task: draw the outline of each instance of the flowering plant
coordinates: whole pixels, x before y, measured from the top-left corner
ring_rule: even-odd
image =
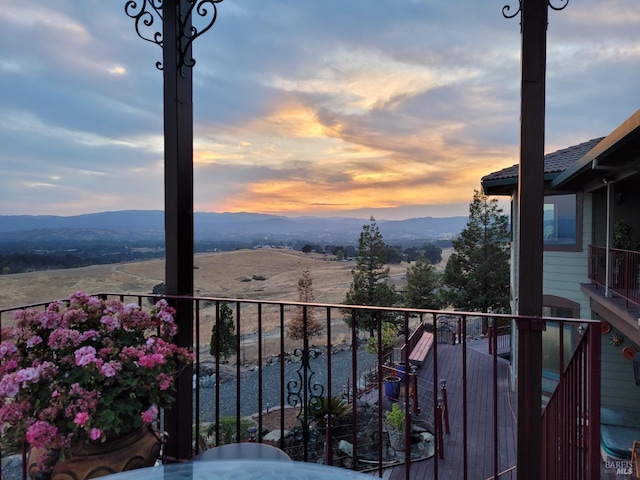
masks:
[[[163,300],[159,301],[148,314],[136,304],[125,304],[117,300],[103,300],[78,291],[65,302],[53,302],[44,310],[20,310],[15,313],[15,326],[3,329],[0,347],[0,429],[4,440],[15,441],[25,439],[34,447],[52,449],[78,451],[84,446],[99,443],[129,432],[153,421],[159,408],[168,407],[173,401],[174,375],[194,358],[187,348],[178,347],[169,340],[178,332],[173,318],[174,310]]]

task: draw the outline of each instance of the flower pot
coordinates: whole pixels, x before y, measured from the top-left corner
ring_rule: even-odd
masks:
[[[96,445],[88,446],[80,452],[75,452],[55,464],[51,473],[51,480],[84,480],[133,469],[152,466],[158,458],[162,442],[160,433],[150,426],[146,425],[139,429],[116,439]],[[28,473],[31,479],[35,480],[38,473],[37,459],[46,453],[45,449],[32,448],[29,453],[27,464]]]
[[[391,400],[398,400],[400,391],[400,385],[401,381],[399,377],[390,376],[384,378],[384,388],[386,397]]]

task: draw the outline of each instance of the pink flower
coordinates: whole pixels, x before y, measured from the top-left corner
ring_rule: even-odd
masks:
[[[169,375],[162,373],[158,376],[158,382],[160,390],[165,391],[171,388],[172,382],[172,377]]]
[[[120,324],[119,320],[117,317],[110,315],[104,315],[100,320],[101,324],[105,325],[106,327],[109,331],[113,331],[119,328]]]
[[[86,412],[80,412],[75,415],[74,422],[77,425],[82,427],[86,424],[89,419],[89,414]]]
[[[192,360],[189,349],[177,347],[170,339],[177,328],[173,319],[174,310],[163,300],[149,312],[138,304],[125,304],[117,299],[106,300],[79,292],[70,296],[69,301],[52,302],[45,309],[27,309],[16,312],[14,325],[0,328],[0,430],[14,428],[19,438],[26,438],[32,445],[59,449],[74,448],[102,441],[127,430],[130,426],[152,422],[158,418],[159,410],[170,405],[173,399],[174,375],[183,362]],[[112,409],[117,415],[101,415],[106,409]]]
[[[149,409],[141,413],[142,420],[146,423],[150,423],[154,420],[156,415],[158,414],[158,410],[155,406],[151,406]]]
[[[154,353],[154,354],[142,356],[139,360],[139,365],[143,367],[149,368],[153,368],[157,364],[165,364],[165,358],[162,354],[158,353]]]
[[[85,366],[96,362],[97,358],[96,357],[96,349],[90,346],[86,346],[78,349],[75,353],[75,364],[78,366]]]
[[[26,436],[27,441],[33,446],[37,448],[46,448],[51,445],[52,442],[55,438],[58,432],[58,428],[48,422],[42,421],[36,421],[27,429]]]
[[[115,361],[111,361],[106,363],[101,366],[101,372],[105,377],[110,378],[115,376],[120,371],[122,367],[120,363]]]
[[[51,333],[49,337],[48,344],[49,347],[54,350],[58,350],[70,347],[76,346],[81,335],[79,331],[71,329],[65,328],[58,328]]]
[[[17,351],[17,347],[12,343],[3,341],[0,345],[0,358],[2,358],[14,355]]]
[[[19,383],[15,380],[16,374],[12,374],[10,375],[6,375],[0,378],[0,397],[13,397],[18,394],[19,390]]]
[[[100,335],[98,331],[94,330],[88,330],[83,333],[82,334],[79,339],[80,342],[84,342],[88,340],[95,340],[99,339]]]
[[[34,335],[34,336],[28,339],[26,343],[27,347],[30,348],[34,347],[34,346],[42,343],[44,341],[43,340],[40,336],[36,335]]]
[[[39,380],[39,372],[37,368],[31,367],[27,367],[16,372],[15,379],[16,383],[22,383],[25,388],[27,383],[37,383]]]

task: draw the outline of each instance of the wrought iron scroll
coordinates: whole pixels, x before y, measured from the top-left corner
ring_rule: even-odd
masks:
[[[297,416],[301,423],[303,436],[307,437],[310,421],[310,409],[318,409],[324,392],[324,386],[318,383],[314,382],[315,373],[310,369],[310,359],[318,358],[319,354],[318,350],[306,348],[296,348],[293,352],[295,356],[301,357],[301,363],[296,373],[299,378],[287,381],[287,400],[288,404],[294,407],[300,405],[300,410]]]
[[[561,0],[557,6],[555,5],[553,0],[548,0],[548,6],[553,9],[553,10],[558,11],[562,10],[568,6],[569,0]]]
[[[508,19],[514,18],[515,17],[521,12],[522,6],[522,0],[518,0],[518,7],[517,9],[514,13],[510,14],[511,8],[508,4],[503,6],[502,11],[503,16]]]
[[[135,20],[135,30],[139,37],[146,41],[156,44],[162,48],[163,46],[162,23],[162,14],[163,0],[128,0],[125,5],[125,14]],[[163,67],[162,62],[158,61],[155,66],[161,71]]]
[[[189,54],[192,45],[195,39],[199,37],[211,28],[217,20],[217,4],[224,0],[177,0],[179,21],[176,41],[178,46],[178,53],[177,66],[179,70],[185,67],[193,67],[196,62]],[[165,40],[162,33],[162,27],[163,17],[162,12],[166,0],[128,0],[125,5],[125,13],[131,18],[135,20],[135,29],[139,37],[163,48]],[[164,69],[162,62],[158,61],[155,66],[160,70]],[[198,20],[198,26],[193,25],[193,20]]]
[[[517,9],[511,14],[511,6],[507,4],[503,6],[502,11],[503,16],[508,19],[511,19],[517,16],[522,10],[522,0],[518,0]],[[552,9],[556,11],[560,11],[567,7],[569,0],[561,0],[557,3],[553,0],[547,0],[547,5]]]
[[[186,0],[188,7],[186,12],[180,11],[180,30],[178,33],[179,49],[179,68],[183,66],[189,67],[193,67],[197,61],[187,54],[194,40],[199,37],[211,28],[217,19],[217,3],[221,3],[224,0]],[[199,29],[192,24],[194,14],[204,21],[203,26]]]

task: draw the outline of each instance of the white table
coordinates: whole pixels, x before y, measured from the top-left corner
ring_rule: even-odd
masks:
[[[101,477],[101,480],[328,480],[357,480],[372,479],[373,476],[351,470],[319,464],[294,461],[242,459],[228,460],[198,461],[185,463],[181,463],[138,469]]]

